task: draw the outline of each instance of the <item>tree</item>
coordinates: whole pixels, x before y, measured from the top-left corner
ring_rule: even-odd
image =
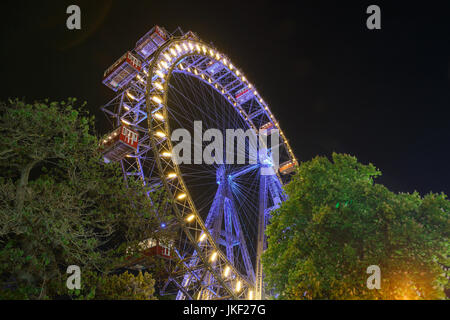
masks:
[[[449,258],[449,201],[444,194],[429,194],[422,198],[416,191],[412,194],[395,194],[382,185],[374,183],[374,179],[382,174],[372,164],[364,165],[358,162],[356,158],[347,155],[333,154],[331,163],[326,157],[317,157],[300,165],[296,174],[286,188],[288,200],[275,212],[267,229],[268,248],[263,257],[263,264],[268,290],[272,290],[282,299],[432,299],[443,298],[443,285],[446,281],[438,262]],[[381,270],[381,290],[368,290],[366,283],[370,275],[365,272],[370,265],[378,265]]]
[[[80,292],[80,299],[89,299],[92,297],[103,300],[155,300],[155,281],[150,273],[142,273],[141,271],[136,275],[132,274],[127,271],[123,273],[104,276],[99,276],[95,274],[90,274],[86,282],[87,284]]]
[[[67,294],[66,284],[66,268],[70,265],[79,265],[83,275],[95,274],[100,277],[105,277],[126,264],[131,248],[135,255],[140,255],[142,250],[140,242],[150,238],[164,242],[172,236],[170,230],[158,228],[161,222],[167,222],[172,217],[161,215],[166,207],[167,200],[163,192],[151,193],[151,202],[141,182],[130,176],[125,183],[118,164],[104,164],[98,151],[98,140],[92,132],[94,120],[85,110],[85,106],[75,107],[76,99],[70,99],[66,102],[38,103],[30,104],[17,100],[0,104],[0,169],[2,173],[0,180],[0,298],[45,299]],[[85,286],[85,290],[92,292],[94,288]]]

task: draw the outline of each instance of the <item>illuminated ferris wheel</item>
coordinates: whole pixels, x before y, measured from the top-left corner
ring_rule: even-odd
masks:
[[[128,52],[105,72],[103,83],[116,92],[117,96],[102,108],[109,116],[116,131],[103,141],[105,161],[120,161],[125,176],[138,175],[145,185],[155,190],[163,188],[171,200],[171,211],[177,219],[171,224],[179,231],[170,252],[165,252],[172,266],[170,278],[162,290],[167,294],[176,294],[177,299],[264,299],[261,256],[267,246],[264,232],[272,211],[286,199],[281,186],[287,182],[298,163],[284,134],[266,102],[237,66],[233,65],[229,58],[211,45],[204,42],[191,32],[184,33],[179,29],[172,34],[157,25],[138,41],[133,51]],[[213,129],[225,133],[229,130],[246,132],[250,129],[267,138],[275,133],[280,136],[276,143],[268,143],[262,148],[249,140],[230,149],[223,148],[224,159],[232,151],[248,161],[236,162],[220,161],[219,152],[214,151],[215,162],[210,162],[194,159],[192,163],[175,161],[173,132],[201,133],[202,139],[189,142],[195,152],[203,154],[212,140],[203,138]],[[273,156],[275,148],[281,166],[275,168]],[[259,150],[257,163],[251,161],[255,148]]]

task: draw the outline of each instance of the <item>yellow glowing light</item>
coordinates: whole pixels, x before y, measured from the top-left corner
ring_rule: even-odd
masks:
[[[129,92],[127,92],[127,96],[134,100],[136,100],[136,97]]]
[[[164,88],[161,83],[157,82],[154,82],[153,85],[158,89],[162,91]]]
[[[131,125],[132,124],[128,121],[124,119],[121,119],[122,122],[127,125]]]
[[[216,252],[214,252],[211,257],[210,260],[210,261],[214,262],[217,258],[218,253]]]
[[[164,116],[163,115],[159,113],[156,113],[152,116],[155,116],[153,117],[159,120],[164,120]]]
[[[207,236],[206,234],[202,234],[199,239],[199,242],[201,242],[205,240]]]
[[[249,300],[253,300],[253,291],[250,290],[249,293]]]
[[[182,51],[181,47],[177,44],[176,43],[175,47],[178,52],[181,53]]]
[[[163,61],[161,61],[161,65],[165,68],[168,69],[168,65],[167,62]]]
[[[182,45],[185,51],[189,50],[189,49],[186,44],[187,43],[183,43]]]
[[[229,266],[227,266],[224,271],[223,275],[225,276],[223,277],[228,277],[230,273],[231,270]]]
[[[170,63],[172,59],[168,53],[164,53],[164,56],[169,63]]]
[[[153,95],[152,100],[158,104],[161,104],[162,102],[162,101],[158,96],[154,96]]]
[[[192,49],[193,51],[194,47],[193,45],[190,41],[188,45],[191,51]]]
[[[188,216],[186,220],[187,222],[191,222],[195,219],[195,215],[193,214],[189,216]]]
[[[240,292],[242,284],[241,285],[241,281],[238,281],[236,285],[236,289],[235,287],[236,292]]]
[[[167,152],[163,152],[161,155],[162,157],[169,158],[172,156],[171,153]]]
[[[170,179],[173,179],[177,177],[177,174],[175,173],[171,173],[167,176],[169,180]]]
[[[186,194],[182,193],[184,194],[180,194],[177,198],[178,200],[182,200],[186,198]]]
[[[172,48],[171,47],[170,52],[175,58],[177,56],[177,52]]]
[[[155,133],[155,135],[161,138],[165,138],[166,136],[166,134],[160,131],[159,131]]]

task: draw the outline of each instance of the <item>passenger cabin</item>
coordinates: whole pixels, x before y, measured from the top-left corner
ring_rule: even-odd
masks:
[[[166,42],[169,38],[168,32],[159,26],[155,26],[137,42],[135,50],[142,58],[147,59],[151,55],[161,46]]]
[[[295,170],[296,164],[294,160],[293,160],[286,162],[281,165],[279,171],[282,175],[286,175],[294,172]]]
[[[115,130],[110,134],[103,140],[102,140],[100,145],[100,149],[103,155],[105,163],[108,163],[112,161],[119,161],[123,159],[128,155],[137,151],[139,137],[138,133],[131,130],[127,126],[123,125]]]
[[[171,244],[165,245],[152,239],[149,239],[145,241],[146,245],[145,243],[146,249],[145,247],[144,255],[149,256],[155,256],[167,259],[171,259],[172,257],[172,246]]]
[[[143,241],[138,244],[138,249],[141,254],[148,257],[157,257],[165,259],[173,259],[173,243],[171,242],[168,244],[163,244],[160,242],[153,239],[148,239]],[[127,255],[130,255],[129,259],[131,259],[131,256],[133,254],[132,250],[129,248],[127,251]],[[137,263],[145,258],[141,256],[132,263]]]
[[[223,65],[219,62],[217,62],[211,61],[208,66],[206,71],[210,74],[213,75],[220,71],[223,67]]]
[[[103,83],[112,90],[116,91],[124,87],[136,74],[142,70],[142,63],[140,59],[135,56],[130,52],[127,52],[119,59],[109,68],[105,71],[103,79]]]
[[[239,104],[242,104],[254,97],[253,92],[248,88],[243,88],[236,93],[236,99]]]

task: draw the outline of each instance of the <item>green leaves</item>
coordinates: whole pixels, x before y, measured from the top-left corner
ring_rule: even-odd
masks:
[[[154,287],[155,281],[150,273],[145,273],[139,272],[136,276],[128,272],[125,272],[117,275],[101,275],[91,274],[86,278],[87,284],[82,291],[87,292],[86,296],[80,296],[81,299],[122,300],[151,300],[155,299],[154,294]]]
[[[0,124],[1,135],[0,150],[12,150],[8,153],[0,153],[0,169],[2,173],[0,187],[0,298],[7,295],[1,288],[11,284],[19,297],[33,299],[46,297],[53,298],[68,294],[65,284],[66,277],[65,268],[70,265],[79,265],[82,271],[82,278],[87,274],[95,272],[97,277],[105,277],[118,268],[126,267],[126,250],[130,245],[151,238],[156,240],[171,237],[170,230],[158,230],[159,224],[152,202],[164,209],[167,199],[164,194],[153,195],[150,202],[141,182],[131,176],[125,183],[118,163],[104,164],[98,151],[97,137],[92,134],[94,119],[86,113],[86,106],[75,106],[76,99],[70,99],[66,102],[59,102],[26,104],[19,100],[12,100],[9,104],[1,103]],[[96,282],[92,281],[80,292],[72,292],[79,298],[97,298]],[[29,177],[22,178],[23,167],[32,164]],[[18,189],[23,190],[22,207],[17,206]]]
[[[449,257],[449,202],[445,195],[430,194],[421,199],[420,194],[394,194],[382,185],[374,184],[373,180],[382,174],[372,165],[362,165],[356,158],[346,155],[333,154],[332,162],[322,156],[301,164],[297,173],[285,188],[289,198],[274,214],[266,231],[268,238],[268,248],[263,257],[263,264],[268,286],[280,294],[280,298],[289,299],[398,299],[404,296],[429,299],[443,296],[442,287],[433,288],[432,284],[441,277],[433,260],[433,256]],[[369,291],[365,285],[367,277],[364,270],[371,265],[380,265],[385,282],[380,291]]]

